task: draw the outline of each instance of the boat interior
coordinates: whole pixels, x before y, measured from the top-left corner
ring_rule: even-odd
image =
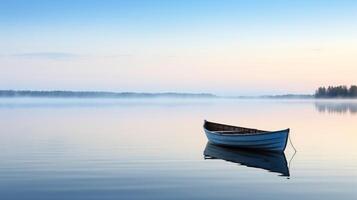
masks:
[[[222,124],[206,121],[205,120],[204,127],[204,128],[210,131],[223,134],[252,134],[257,133],[268,132],[266,131],[255,129],[247,128],[234,126]]]

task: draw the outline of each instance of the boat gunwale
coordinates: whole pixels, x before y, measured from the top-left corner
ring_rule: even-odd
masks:
[[[280,132],[282,133],[287,132],[288,134],[290,130],[289,128],[275,131],[268,131],[256,129],[253,130],[261,131],[262,132],[252,133],[228,133],[230,134],[224,133],[219,133],[219,131],[214,131],[208,130],[205,126],[206,123],[210,123],[227,126],[240,128],[251,129],[253,128],[248,128],[235,126],[224,124],[217,123],[204,120],[204,124],[203,127],[205,131],[216,135],[227,136],[246,136],[263,135],[272,134],[276,134]],[[233,130],[232,132],[234,132]]]

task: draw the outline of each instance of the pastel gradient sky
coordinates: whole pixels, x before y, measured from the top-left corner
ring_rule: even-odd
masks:
[[[302,0],[298,1],[288,0],[212,1],[208,0],[123,1],[60,0],[56,1],[8,0],[0,0],[0,89],[85,90],[154,92],[172,91],[177,92],[210,92],[218,94],[237,95],[277,94],[290,93],[312,93],[319,85],[340,84],[357,84],[357,1]]]

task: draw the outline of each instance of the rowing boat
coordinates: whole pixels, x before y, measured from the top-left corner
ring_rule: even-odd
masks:
[[[240,148],[245,148],[258,150],[271,151],[276,151],[283,152],[286,147],[289,133],[289,129],[280,130],[276,131],[267,131],[249,128],[235,126],[217,123],[211,122],[205,120],[203,128],[208,139],[212,144],[231,147]]]

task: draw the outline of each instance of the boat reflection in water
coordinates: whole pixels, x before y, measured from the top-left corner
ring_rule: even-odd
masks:
[[[280,174],[280,176],[284,176],[288,177],[290,176],[286,158],[284,153],[282,152],[255,151],[243,149],[237,149],[224,147],[215,145],[208,142],[204,151],[205,159],[221,159],[227,161],[236,163],[250,167],[263,169],[271,172],[275,172]]]

